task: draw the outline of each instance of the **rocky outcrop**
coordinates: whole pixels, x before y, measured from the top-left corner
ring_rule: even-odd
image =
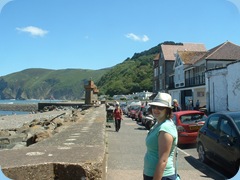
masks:
[[[32,145],[33,144],[37,143],[43,140],[51,137],[55,134],[58,133],[65,128],[71,125],[75,122],[81,120],[81,115],[84,115],[84,111],[77,110],[73,110],[71,111],[73,112],[69,113],[64,112],[54,117],[49,118],[45,118],[35,119],[29,123],[25,123],[22,127],[13,129],[4,129],[0,130],[0,149],[5,149],[20,148]]]

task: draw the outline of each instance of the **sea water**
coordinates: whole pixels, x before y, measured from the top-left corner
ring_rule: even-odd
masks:
[[[10,99],[8,100],[0,100],[0,104],[37,104],[41,102],[44,103],[44,102],[48,103],[55,102],[59,102],[62,100],[38,100],[34,99],[30,100],[20,100]],[[0,110],[0,116],[9,115],[18,114],[16,115],[24,114],[28,114],[31,112],[23,111],[8,111]]]

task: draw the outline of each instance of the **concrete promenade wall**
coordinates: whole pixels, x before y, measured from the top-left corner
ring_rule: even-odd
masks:
[[[106,145],[105,138],[106,114],[105,105],[100,105],[102,106],[89,108],[81,121],[78,121],[50,138],[30,146],[20,149],[0,150],[0,165],[4,174],[11,179],[18,180],[83,180],[81,179],[98,180],[103,179],[105,170],[105,149]]]

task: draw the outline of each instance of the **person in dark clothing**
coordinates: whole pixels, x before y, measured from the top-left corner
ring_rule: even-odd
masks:
[[[113,114],[115,121],[115,129],[117,133],[121,127],[121,122],[123,113],[121,107],[120,109],[119,103],[116,103],[116,107],[113,113]]]
[[[195,109],[198,110],[199,110],[200,104],[199,100],[196,101],[196,105]]]
[[[173,101],[173,107],[172,111],[175,112],[181,111],[181,109],[179,105],[177,100],[175,98]]]

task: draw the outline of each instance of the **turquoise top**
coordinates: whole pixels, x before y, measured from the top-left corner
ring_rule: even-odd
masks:
[[[174,152],[176,145],[177,147],[178,136],[176,127],[172,120],[165,120],[164,122],[160,124],[156,123],[151,129],[148,134],[145,141],[146,143],[147,151],[144,158],[144,170],[143,172],[145,175],[153,177],[155,172],[159,157],[158,152],[158,136],[161,130],[162,131],[166,132],[172,135],[174,140],[170,151],[170,155],[169,155],[167,164],[163,174],[163,177],[173,175],[175,174],[175,168],[173,160],[174,158]]]

